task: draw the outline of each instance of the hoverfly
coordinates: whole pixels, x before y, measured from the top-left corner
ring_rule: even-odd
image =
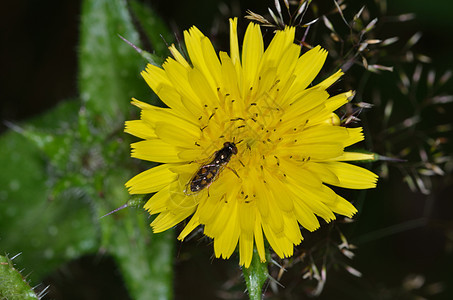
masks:
[[[189,194],[198,192],[210,186],[214,182],[221,171],[226,165],[230,160],[233,155],[237,154],[238,151],[235,142],[225,142],[220,150],[215,152],[213,160],[207,164],[201,166],[189,182],[188,185],[190,189]]]

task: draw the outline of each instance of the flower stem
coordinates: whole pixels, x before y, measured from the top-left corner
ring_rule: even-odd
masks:
[[[258,254],[256,249],[254,249],[253,257],[249,268],[243,268],[243,275],[246,282],[249,299],[256,300],[262,299],[262,292],[263,294],[262,288],[264,284],[268,277],[268,267],[267,262],[261,262]]]

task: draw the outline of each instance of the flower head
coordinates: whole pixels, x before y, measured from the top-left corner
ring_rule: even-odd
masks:
[[[209,39],[194,26],[183,34],[190,59],[189,63],[174,46],[169,47],[174,58],[168,58],[161,68],[149,64],[141,75],[168,108],[156,107],[134,99],[132,103],[141,109],[141,119],[126,122],[125,131],[144,140],[132,144],[132,157],[162,164],[139,174],[125,184],[131,194],[155,193],[144,206],[152,214],[159,214],[151,224],[154,232],[161,232],[172,227],[191,216],[190,220],[178,237],[182,240],[199,225],[204,226],[204,234],[212,238],[216,257],[229,258],[239,243],[240,264],[249,267],[255,245],[261,260],[265,261],[264,236],[279,257],[290,257],[293,253],[293,247],[302,241],[300,226],[314,232],[320,225],[318,217],[330,222],[336,218],[336,214],[352,217],[357,211],[352,204],[334,192],[329,186],[359,189],[374,188],[378,177],[368,170],[344,162],[357,160],[370,159],[370,155],[343,151],[346,147],[363,140],[362,128],[343,128],[334,112],[354,95],[351,91],[331,97],[325,90],[343,74],[339,71],[315,86],[308,87],[320,70],[328,53],[318,46],[300,56],[300,46],[294,44],[295,28],[289,27],[276,33],[269,46],[265,49],[259,25],[248,25],[240,55],[237,33],[237,19],[230,21],[230,55],[222,51],[217,55]]]

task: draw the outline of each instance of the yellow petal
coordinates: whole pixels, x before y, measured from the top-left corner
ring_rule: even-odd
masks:
[[[169,49],[173,56],[175,60],[185,67],[187,69],[191,68],[189,64],[182,55],[176,48],[174,44],[172,44],[169,48]]]
[[[222,201],[219,201],[219,205],[217,217],[212,220],[212,222],[205,224],[205,233],[206,235],[214,238],[222,235],[229,221],[232,214],[237,214],[236,209],[233,208],[237,206],[236,195],[237,195],[239,186],[231,186],[230,193],[226,194],[224,198],[221,198]]]
[[[174,60],[169,57],[163,65],[163,67],[172,85],[180,96],[180,99],[185,108],[197,118],[201,115],[201,110],[202,102],[192,88],[189,82],[188,77],[189,70],[185,68],[180,64]]]
[[[132,97],[131,104],[143,110],[150,110],[155,109],[155,106],[153,106],[149,104],[138,100]]]
[[[295,216],[298,222],[305,228],[310,231],[313,231],[319,228],[320,226],[319,222],[314,213],[304,202],[299,199],[298,201],[294,201],[295,210],[294,211]]]
[[[264,243],[263,234],[261,224],[262,221],[259,213],[257,211],[256,216],[255,227],[254,231],[254,235],[256,247],[261,262],[265,262],[266,260],[265,254]]]
[[[184,127],[180,126],[182,122],[169,123],[167,122],[160,122],[156,124],[155,132],[158,137],[163,141],[171,145],[186,148],[190,148],[194,147],[194,142],[198,140],[200,136],[200,130],[192,131],[190,127]]]
[[[310,169],[306,168],[305,164],[296,164],[296,162],[292,160],[282,159],[280,162],[281,169],[284,170],[285,174],[291,178],[295,181],[308,185],[315,189],[321,187],[322,183],[321,179],[312,173]],[[276,187],[276,192],[280,192],[281,188]],[[288,190],[288,187],[284,186],[284,188]],[[290,211],[289,209],[285,211]]]
[[[190,70],[188,75],[189,81],[193,89],[197,91],[197,95],[204,107],[208,107],[213,110],[214,108],[219,106],[219,102],[218,97],[216,93],[214,93],[214,89],[210,86],[207,79],[204,74],[197,69],[192,69],[194,70]]]
[[[268,184],[265,184],[258,180],[255,184],[256,184],[256,192],[257,198],[256,203],[258,210],[260,214],[263,219],[267,219],[270,213],[269,204],[273,199],[273,194],[269,191],[268,186]]]
[[[171,85],[171,83],[168,78],[166,72],[162,69],[158,67],[151,64],[147,64],[145,71],[142,71],[141,74],[147,83],[153,90],[153,91],[157,93],[159,87],[163,85]]]
[[[210,63],[215,63],[212,68],[220,68],[219,63],[214,50],[208,38],[202,34],[200,30],[194,26],[187,31],[184,31],[184,37],[187,50],[192,63],[194,67],[202,72],[208,83],[211,88],[215,89],[217,85],[215,79],[211,74],[211,66],[206,63],[205,56],[207,56]],[[219,70],[214,70],[213,72],[218,74]]]
[[[189,209],[184,211],[180,211],[177,213],[172,212],[172,211],[161,212],[151,224],[154,233],[157,233],[162,232],[174,226],[180,222],[185,219],[194,212],[194,209]]]
[[[168,209],[167,207],[167,203],[170,197],[170,190],[171,184],[170,184],[165,187],[161,189],[156,193],[145,203],[144,208],[146,210],[151,214],[154,214],[162,212]]]
[[[325,143],[329,143],[333,141],[341,141],[348,140],[351,135],[360,135],[360,137],[364,137],[360,134],[360,130],[352,130],[344,127],[327,125],[317,125],[308,127],[300,134],[301,138],[298,142],[302,145],[305,144],[314,144],[318,143],[321,144]],[[358,139],[354,136],[354,140]]]
[[[214,240],[214,251],[216,257],[221,257],[226,259],[230,257],[237,245],[240,233],[240,228],[238,219],[237,208],[237,201],[231,201],[233,202],[226,205],[228,208],[228,217],[225,226],[219,236],[216,236]]]
[[[239,47],[238,43],[237,28],[237,18],[231,18],[229,19],[230,33],[230,53],[231,59],[234,65],[240,65]]]
[[[240,228],[241,226],[241,235],[243,234],[253,236],[253,233],[255,226],[256,211],[255,204],[251,202],[245,203],[246,202],[241,202],[238,209]]]
[[[354,92],[350,91],[343,93],[330,97],[326,103],[326,109],[331,112],[336,110],[351,100],[354,95]]]
[[[338,195],[333,191],[329,188],[325,186],[322,187],[323,192],[330,195],[329,197],[325,197],[323,201],[332,211],[338,214],[340,214],[351,218],[356,212],[357,214],[357,209],[349,202],[345,199]]]
[[[220,52],[219,56],[221,60],[222,85],[229,95],[225,95],[224,101],[230,101],[234,99],[238,99],[240,95],[240,92],[238,84],[240,81],[238,78],[233,61],[228,56],[225,52]]]
[[[247,233],[241,232],[239,240],[239,253],[240,257],[239,264],[242,265],[247,268],[249,267],[253,256],[253,230],[252,233]]]
[[[372,161],[376,160],[375,154],[373,153],[369,153],[351,152],[344,152],[343,155],[340,156],[330,160],[335,161]]]
[[[185,107],[182,102],[181,96],[176,89],[172,86],[162,85],[155,92],[164,103],[173,110],[175,115],[177,115],[182,119],[187,120],[190,122],[195,123],[196,118],[191,115],[189,111]]]
[[[167,108],[154,107],[151,109],[142,110],[141,115],[141,119],[146,122],[155,129],[155,124],[158,122],[166,122],[185,129],[193,133],[198,133],[199,130],[196,124],[187,120],[176,114],[174,110]]]
[[[189,222],[181,232],[179,236],[178,235],[178,240],[182,240],[181,241],[197,227],[201,224],[200,223],[198,219],[198,210],[197,210]]]
[[[335,174],[338,178],[340,182],[336,186],[347,188],[358,189],[365,189],[374,188],[376,185],[378,176],[368,170],[361,167],[346,163],[338,162],[324,162],[327,168]]]
[[[299,58],[294,72],[297,76],[293,83],[292,87],[288,93],[289,98],[292,98],[292,95],[296,94],[301,91],[305,89],[314,79],[317,76],[323,65],[327,56],[327,51],[318,46],[308,51]]]
[[[339,184],[339,180],[337,176],[327,167],[323,164],[322,164],[315,162],[310,161],[304,164],[304,168],[309,172],[315,177],[325,183],[331,184],[334,185]]]
[[[297,221],[295,217],[292,213],[285,213],[284,215],[283,213],[285,228],[285,234],[286,236],[292,244],[297,245],[301,242],[303,238]]]
[[[337,143],[333,142],[317,143],[288,143],[288,147],[283,147],[278,150],[279,155],[286,156],[293,156],[300,155],[314,161],[323,161],[337,157],[343,154],[343,147],[340,141]],[[299,141],[299,139],[295,139],[294,141]]]
[[[269,213],[267,218],[264,220],[269,226],[272,230],[272,231],[276,233],[280,233],[284,232],[283,214],[279,207],[277,206],[277,202],[275,198],[271,199],[270,198],[269,205],[270,213]]]
[[[307,206],[311,211],[325,220],[325,221],[330,222],[336,218],[331,209],[323,203],[325,197],[328,197],[332,195],[326,193],[321,189],[316,190],[306,187],[302,184],[294,182],[290,187],[299,198],[301,202]]]
[[[199,147],[195,149],[181,149],[181,151],[179,153],[179,158],[184,161],[194,161],[202,163],[205,161],[200,161],[200,158],[204,158],[205,154],[205,150],[200,147]]]
[[[324,90],[331,86],[334,83],[344,74],[341,70],[338,70],[337,72],[327,78],[320,83],[313,87],[313,89],[320,89]]]
[[[345,148],[346,147],[357,143],[363,140],[364,138],[363,131],[362,127],[358,127],[356,128],[346,128],[348,133],[348,137],[343,140],[343,144]],[[337,127],[339,126],[334,126]],[[344,127],[339,127],[342,128]]]
[[[273,176],[269,173],[267,173],[266,180],[271,188],[273,195],[273,199],[268,201],[273,202],[279,205],[277,209],[283,211],[288,212],[293,209],[293,195],[289,190],[286,183],[283,182]],[[271,213],[272,214],[276,213],[270,205]]]
[[[266,222],[263,222],[262,225],[263,230],[267,240],[275,253],[280,257],[284,257],[284,253],[282,249],[281,250],[281,246],[283,246],[280,242],[280,241],[273,232],[267,224]]]
[[[152,193],[158,191],[168,185],[176,179],[177,175],[168,169],[173,166],[170,164],[164,164],[145,171],[135,176],[124,185],[128,188],[130,194],[145,194]]]
[[[217,218],[222,208],[222,202],[223,196],[219,197],[211,197],[211,196],[206,198],[206,200],[201,202],[200,205],[197,210],[199,218],[201,224],[209,224],[213,223],[215,218]]]
[[[124,131],[130,134],[143,139],[152,139],[157,137],[153,128],[154,127],[151,127],[149,123],[145,122],[142,120],[132,120],[130,121],[126,121],[125,123],[125,127]]]
[[[252,85],[255,80],[258,69],[264,49],[260,26],[251,22],[249,24],[245,34],[243,45],[242,54],[242,62],[244,78],[243,83],[243,91],[249,89]]]
[[[201,50],[203,54],[204,60],[206,64],[209,74],[213,79],[213,83],[215,84],[211,86],[211,88],[216,89],[218,86],[220,81],[221,73],[220,67],[221,67],[219,59],[212,44],[209,39],[205,37],[206,38],[202,38],[201,43]],[[207,76],[209,75],[204,75]]]
[[[298,119],[300,125],[303,121],[299,119],[301,115],[308,119],[309,118],[321,109],[324,108],[324,104],[330,95],[324,90],[310,90],[308,93],[305,89],[299,93],[294,95],[290,100],[288,97],[288,106],[285,112],[284,118],[289,120],[294,119]],[[315,110],[313,109],[318,108]]]
[[[178,157],[179,150],[174,146],[170,144],[164,142],[158,139],[154,139],[150,140],[146,140],[138,142],[131,144],[132,151],[131,154],[132,157],[145,160],[156,162],[167,163],[172,163],[185,162]]]
[[[266,223],[263,223],[263,230],[268,241],[271,246],[278,256],[282,258],[292,256],[293,252],[293,243],[291,243],[284,233],[285,232],[276,233],[272,230],[267,225]]]

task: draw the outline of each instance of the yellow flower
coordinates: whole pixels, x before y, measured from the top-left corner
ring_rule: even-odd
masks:
[[[352,204],[334,192],[329,186],[359,189],[374,188],[378,177],[368,170],[344,162],[371,159],[371,155],[343,151],[344,148],[363,140],[362,128],[339,127],[339,118],[333,112],[354,95],[351,91],[331,97],[325,90],[343,75],[340,70],[315,86],[308,87],[320,70],[328,53],[318,46],[300,56],[300,46],[294,44],[295,28],[289,27],[277,33],[265,51],[260,27],[252,23],[248,26],[240,55],[237,33],[237,20],[233,18],[230,22],[230,55],[222,51],[217,55],[209,39],[194,26],[183,34],[190,59],[189,63],[173,45],[169,48],[174,58],[168,58],[161,68],[149,64],[142,75],[150,87],[169,108],[160,108],[133,99],[132,103],[141,109],[141,120],[126,121],[125,131],[144,140],[132,144],[132,157],[162,164],[141,173],[125,183],[131,194],[155,193],[144,206],[152,214],[159,214],[151,225],[155,232],[161,232],[192,216],[178,238],[182,240],[199,225],[204,226],[204,234],[213,239],[216,257],[229,258],[239,243],[240,264],[249,267],[255,245],[261,261],[265,261],[264,236],[279,258],[293,255],[293,247],[302,241],[300,226],[314,232],[320,225],[318,217],[330,222],[336,218],[335,214],[352,217],[357,211]]]

